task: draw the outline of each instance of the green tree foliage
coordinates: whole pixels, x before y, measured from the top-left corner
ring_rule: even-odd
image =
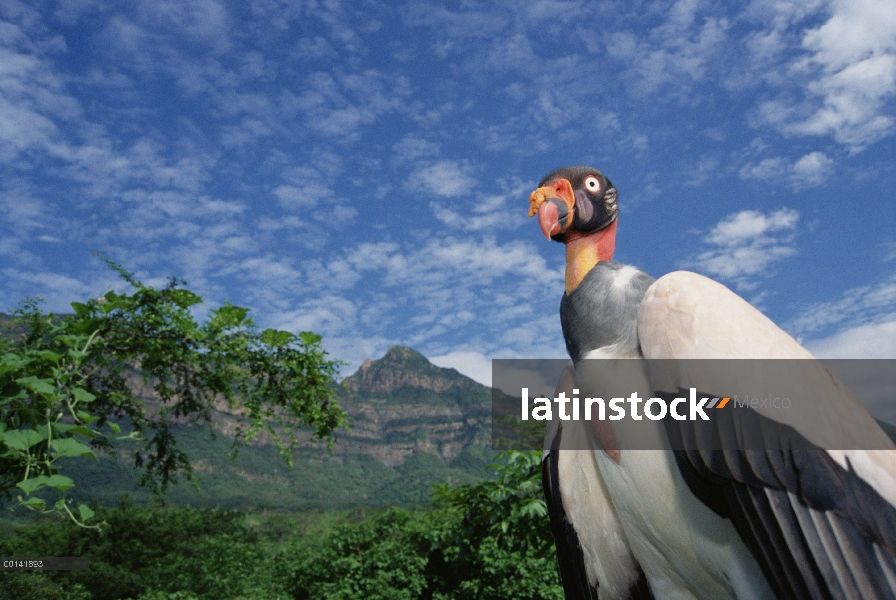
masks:
[[[562,595],[541,486],[540,455],[534,452],[507,452],[502,455],[503,464],[497,465],[498,479],[457,487],[441,486],[433,495],[436,506],[426,513],[392,509],[362,523],[340,527],[322,548],[300,550],[290,564],[290,592],[297,598],[337,600],[353,598],[514,599],[544,598],[561,599]]]
[[[498,468],[498,477],[470,485],[443,487],[435,492],[436,502],[426,510],[387,509],[370,516],[339,513],[253,514],[222,510],[173,508],[141,508],[124,503],[115,509],[97,509],[108,525],[102,532],[86,531],[60,519],[46,519],[24,526],[0,525],[0,556],[83,556],[91,561],[87,571],[9,572],[0,581],[0,597],[51,600],[58,598],[105,600],[132,598],[142,600],[190,600],[298,598],[330,600],[345,599],[562,599],[540,484],[538,453],[504,453]]]
[[[286,580],[293,581],[289,590],[296,599],[336,599],[368,598],[372,600],[405,599],[409,600],[422,597],[427,587],[429,539],[426,529],[428,516],[396,507],[360,523],[342,526],[330,537],[322,548],[309,548],[302,546],[287,554],[283,563]]]
[[[101,532],[88,531],[58,519],[39,521],[26,527],[9,527],[0,540],[0,554],[8,556],[80,556],[90,559],[90,568],[82,571],[32,572],[6,572],[0,583],[0,597],[47,600],[70,598],[105,600],[128,598],[184,599],[197,598],[211,599],[244,597],[259,599],[285,597],[285,593],[271,579],[271,557],[254,530],[247,525],[245,513],[225,510],[173,508],[141,508],[125,502],[113,509],[100,509],[97,514],[108,524]]]
[[[452,487],[444,485],[436,490],[433,497],[449,516],[445,527],[438,531],[436,547],[439,552],[433,557],[435,570],[441,573],[441,584],[453,599],[486,599],[563,598],[556,568],[556,561],[541,480],[541,452],[510,451],[502,453],[503,464],[496,465],[499,477],[472,485]]]
[[[143,469],[140,484],[161,495],[180,476],[191,477],[190,458],[178,447],[171,429],[177,422],[208,423],[216,402],[225,402],[243,419],[234,439],[234,450],[264,430],[271,434],[288,462],[296,443],[295,428],[307,426],[320,438],[328,438],[347,418],[335,401],[331,383],[340,362],[328,360],[320,345],[321,337],[307,331],[297,336],[285,331],[257,330],[246,309],[228,304],[211,311],[205,322],[197,322],[193,312],[203,299],[183,287],[184,281],[172,278],[161,290],[145,285],[117,264],[107,261],[134,290],[123,295],[112,291],[84,303],[72,303],[75,314],[61,317],[43,313],[35,301],[25,302],[15,315],[12,335],[0,336],[0,495],[8,498],[17,493],[20,503],[36,510],[67,511],[78,523],[92,518],[93,510],[81,504],[77,519],[70,509],[64,494],[75,482],[60,473],[56,460],[63,457],[94,457],[95,450],[109,447],[112,437],[131,437],[138,441],[134,453],[136,466]],[[141,380],[152,392],[155,400],[148,406],[134,390]],[[58,500],[50,506],[38,492],[46,487],[57,491]]]

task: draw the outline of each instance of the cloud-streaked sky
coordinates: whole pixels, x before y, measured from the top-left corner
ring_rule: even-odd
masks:
[[[332,355],[356,365],[398,343],[487,380],[487,357],[564,357],[558,312],[565,254],[526,217],[528,194],[545,173],[561,165],[589,164],[600,168],[619,189],[620,218],[616,257],[657,276],[682,267],[713,276],[744,296],[811,348],[827,356],[896,356],[896,5],[890,0],[759,0],[737,4],[704,1],[342,2],[335,0],[221,2],[216,0],[46,1],[0,0],[0,310],[9,311],[26,296],[40,296],[54,312],[119,285],[93,252],[111,257],[151,284],[179,275],[213,307],[226,300],[252,308],[260,326],[319,332]]]

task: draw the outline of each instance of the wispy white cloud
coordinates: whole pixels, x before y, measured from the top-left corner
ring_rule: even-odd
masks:
[[[893,132],[894,122],[890,108],[896,93],[896,13],[890,4],[873,0],[835,0],[825,7],[786,2],[776,3],[771,11],[775,16],[773,30],[752,35],[751,48],[757,72],[770,71],[779,75],[774,82],[783,92],[778,97],[761,103],[758,108],[759,119],[788,135],[829,136],[852,151],[857,151]],[[806,8],[811,12],[821,11],[827,18],[821,26],[807,26]],[[796,55],[788,55],[783,49],[798,44]],[[795,39],[790,27],[797,27],[799,40]],[[771,64],[780,68],[782,60],[786,61],[784,68],[768,69]]]
[[[472,167],[468,163],[454,160],[444,160],[417,168],[411,175],[408,181],[408,186],[412,189],[428,192],[444,198],[450,198],[465,195],[471,195],[477,183]]]
[[[455,369],[462,374],[482,384],[490,387],[492,383],[492,372],[491,359],[487,357],[480,352],[457,350],[441,356],[434,356],[429,359],[434,365],[446,368],[451,368]]]
[[[767,214],[748,210],[735,213],[716,224],[704,238],[704,244],[709,248],[687,261],[684,266],[733,282],[741,290],[755,289],[759,277],[768,275],[771,267],[775,262],[796,254],[794,235],[799,216],[797,211],[790,209],[781,209]]]
[[[627,76],[631,90],[641,96],[685,99],[691,92],[693,83],[702,79],[713,64],[713,59],[726,42],[730,25],[727,17],[708,14],[701,2],[692,0],[677,0],[668,11],[668,18],[652,29],[647,36],[625,31],[619,31],[605,36],[607,54],[629,64],[631,69]]]
[[[844,359],[896,359],[896,276],[892,276],[876,284],[849,289],[836,300],[814,304],[804,309],[801,314],[787,325],[788,330],[796,334],[806,348],[819,358]],[[892,398],[886,397],[886,405],[880,407],[892,418]]]
[[[357,326],[358,309],[357,302],[343,296],[325,295],[313,300],[299,303],[295,309],[283,312],[272,317],[279,323],[279,327],[296,332],[307,331],[324,332],[335,337],[343,337]]]
[[[821,67],[821,77],[809,86],[809,92],[823,103],[807,120],[794,125],[795,130],[816,135],[830,134],[843,144],[859,148],[878,139],[893,129],[893,118],[884,111],[885,101],[896,96],[896,12],[891,5],[873,0],[848,1],[838,0],[833,3],[831,18],[824,25],[806,32],[802,45],[813,54],[809,62]]]
[[[423,138],[415,134],[406,134],[398,143],[394,144],[392,148],[394,155],[394,159],[399,162],[412,161],[422,158],[437,155],[440,151],[440,144]]]
[[[488,40],[502,32],[509,21],[508,17],[500,11],[488,11],[479,6],[467,6],[465,10],[451,11],[440,3],[416,2],[408,5],[402,10],[402,17],[405,24],[412,27],[423,25],[437,30],[439,34],[433,41],[435,52],[443,56],[462,48],[461,44],[473,39]]]
[[[285,208],[308,207],[314,206],[321,200],[332,196],[332,191],[326,186],[319,182],[310,182],[307,186],[301,187],[290,185],[279,185],[273,191],[274,194]]]
[[[82,114],[79,102],[66,92],[64,79],[51,67],[51,59],[65,50],[65,44],[61,37],[45,35],[39,24],[39,17],[28,7],[14,2],[5,12],[0,33],[0,160],[5,162],[30,149],[42,149],[60,138],[59,122],[78,118]]]
[[[823,184],[831,177],[834,161],[823,153],[815,151],[801,157],[794,163],[791,176],[791,181],[798,185],[814,186]]]
[[[446,201],[432,201],[431,207],[436,218],[441,222],[450,227],[465,231],[495,230],[496,228],[509,229],[516,228],[526,223],[521,211],[513,211],[508,200],[508,196],[502,195],[496,195],[482,198],[478,197],[458,201],[456,208]]]
[[[430,203],[434,216],[442,223],[450,228],[465,232],[486,231],[513,231],[529,222],[525,210],[521,209],[534,183],[531,181],[525,182],[515,177],[505,177],[495,181],[495,187],[503,193],[485,195],[478,191],[455,198],[434,200]]]
[[[58,235],[64,226],[64,220],[59,218],[50,207],[48,202],[34,195],[28,185],[21,182],[7,181],[0,191],[0,218],[10,226],[10,231],[3,237],[22,239],[29,237],[53,232]]]
[[[3,268],[2,274],[6,281],[4,289],[0,291],[0,311],[6,311],[14,309],[27,296],[33,298],[39,298],[44,301],[42,308],[48,311],[66,313],[71,311],[70,303],[75,299],[82,300],[105,291],[94,284],[89,284],[69,275],[42,270],[36,271],[31,271],[14,268]],[[19,294],[23,290],[29,290],[28,294]]]
[[[884,254],[884,262],[890,262],[896,260],[896,241],[888,241],[883,244]]]
[[[364,243],[348,247],[326,261],[281,258],[279,267],[271,263],[272,259],[241,266],[257,282],[249,289],[250,305],[267,307],[269,321],[292,330],[314,330],[329,340],[381,340],[369,346],[382,354],[393,343],[406,344],[432,355],[445,356],[458,349],[453,341],[460,334],[465,340],[463,351],[490,356],[516,356],[521,352],[532,354],[534,348],[542,347],[545,357],[563,356],[558,313],[559,300],[544,303],[544,289],[562,290],[562,269],[550,267],[530,245],[520,242],[500,243],[488,238],[437,237],[420,241]],[[298,295],[284,304],[292,289]],[[357,360],[372,356],[368,353]]]
[[[896,319],[878,323],[863,325],[848,328],[828,337],[809,340],[803,343],[814,355],[820,358],[855,359],[896,359]],[[896,317],[896,314],[890,316]]]
[[[692,187],[700,186],[706,181],[716,176],[719,170],[720,161],[717,157],[709,155],[703,155],[687,174],[688,178],[684,185]]]
[[[833,171],[834,161],[822,152],[814,151],[794,160],[782,157],[775,157],[765,158],[756,163],[744,165],[739,172],[741,179],[765,182],[777,180],[784,180],[792,189],[800,189],[822,185],[830,181]]]
[[[308,76],[300,94],[286,93],[285,114],[298,113],[305,116],[304,123],[311,130],[339,142],[354,142],[359,138],[362,126],[369,125],[384,115],[394,111],[409,111],[406,101],[411,93],[410,80],[404,75],[392,75],[371,69],[361,71],[335,72],[317,72]]]
[[[787,329],[799,336],[807,337],[817,335],[821,332],[838,332],[857,327],[888,322],[896,315],[896,276],[891,276],[878,283],[847,289],[838,299],[815,304],[803,310],[800,315],[787,325]]]

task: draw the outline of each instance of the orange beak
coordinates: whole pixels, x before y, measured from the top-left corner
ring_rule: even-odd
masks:
[[[570,227],[574,219],[575,199],[571,184],[568,180],[561,178],[531,192],[530,199],[529,217],[537,214],[541,230],[548,239],[564,232]]]

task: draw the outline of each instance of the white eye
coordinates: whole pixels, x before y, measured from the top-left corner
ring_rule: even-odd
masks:
[[[601,189],[601,185],[599,180],[596,176],[590,175],[584,179],[584,186],[587,191],[593,193],[598,193]]]

